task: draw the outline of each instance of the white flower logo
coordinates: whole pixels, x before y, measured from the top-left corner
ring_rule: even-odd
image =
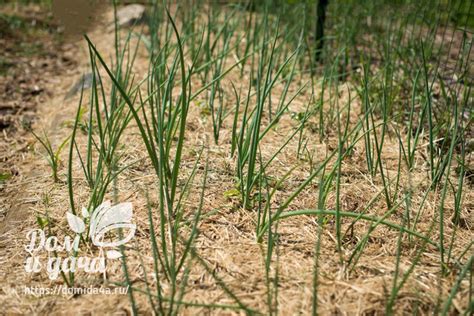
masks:
[[[122,203],[112,206],[110,201],[106,201],[101,204],[90,214],[84,206],[82,209],[82,217],[87,218],[90,216],[89,238],[90,237],[94,245],[101,247],[116,247],[124,244],[131,240],[135,233],[136,225],[131,223],[133,212],[133,207],[131,202]],[[75,233],[80,234],[84,232],[86,228],[84,220],[77,216],[67,211],[67,220],[70,227]],[[115,229],[121,229],[128,230],[128,234],[122,239],[109,242],[103,241],[105,234]],[[121,257],[120,252],[113,250],[107,250],[107,257],[112,259]]]

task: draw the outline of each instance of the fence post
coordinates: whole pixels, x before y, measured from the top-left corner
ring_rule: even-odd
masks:
[[[316,45],[315,54],[315,61],[320,61],[322,49],[323,49],[324,41],[324,28],[326,16],[326,12],[328,3],[329,0],[318,0],[316,6],[316,24],[315,41]]]

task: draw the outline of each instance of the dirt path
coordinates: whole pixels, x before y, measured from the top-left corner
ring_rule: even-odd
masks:
[[[0,88],[2,92],[2,102],[0,106],[0,193],[0,278],[2,282],[0,289],[0,301],[1,309],[9,313],[33,313],[46,314],[52,312],[67,312],[68,296],[48,296],[44,297],[25,294],[25,288],[33,285],[42,277],[25,273],[24,265],[26,256],[24,249],[27,232],[38,225],[37,220],[38,216],[44,216],[44,209],[39,205],[47,205],[55,201],[49,201],[51,191],[59,190],[64,191],[64,168],[61,167],[60,183],[52,184],[50,168],[46,160],[46,152],[29,131],[31,129],[42,138],[46,135],[54,149],[68,136],[68,130],[62,128],[73,118],[77,108],[77,92],[72,98],[66,99],[66,95],[88,70],[89,62],[87,47],[82,39],[75,36],[60,38],[56,31],[59,25],[52,22],[47,25],[48,15],[38,7],[29,6],[18,11],[8,7],[1,8],[4,13],[21,21],[20,30],[11,30],[1,27],[2,36],[0,40],[2,60],[0,66],[4,72],[0,78]],[[113,34],[101,32],[110,22],[96,25],[90,35],[96,42],[105,44],[113,41]],[[63,212],[67,211],[68,205],[62,205]],[[31,27],[31,23],[39,23],[38,27]]]

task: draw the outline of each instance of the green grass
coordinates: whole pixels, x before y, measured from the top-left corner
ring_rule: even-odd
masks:
[[[79,161],[83,178],[90,190],[89,210],[101,203],[111,186],[116,190],[118,175],[129,167],[119,163],[126,148],[121,136],[130,131],[138,135],[153,173],[154,185],[140,190],[147,201],[147,217],[152,253],[138,253],[144,281],[137,285],[131,281],[128,254],[135,249],[122,249],[124,278],[123,284],[132,286],[129,297],[134,314],[148,308],[159,314],[178,315],[184,308],[205,307],[210,310],[231,309],[247,313],[279,314],[280,233],[283,221],[305,216],[318,218],[314,252],[311,307],[314,314],[321,310],[322,247],[334,247],[336,262],[348,277],[357,272],[373,235],[382,228],[397,235],[393,256],[394,276],[386,285],[385,314],[396,314],[399,296],[428,251],[435,254],[441,278],[455,273],[456,279],[448,296],[439,293],[437,312],[451,313],[454,297],[469,276],[472,263],[469,247],[460,255],[455,251],[466,186],[465,180],[466,136],[472,125],[472,118],[459,119],[469,106],[472,92],[467,79],[453,83],[447,76],[445,48],[460,44],[448,36],[437,37],[448,15],[458,11],[452,7],[443,12],[413,1],[331,2],[322,64],[313,62],[309,13],[301,14],[311,3],[283,3],[274,7],[267,0],[249,11],[245,5],[236,3],[226,6],[197,4],[194,10],[181,3],[181,11],[175,11],[155,0],[150,8],[149,33],[129,33],[124,38],[116,27],[115,55],[112,62],[86,37],[94,79],[87,106],[82,104],[86,97],[83,92],[70,140],[68,178],[71,209],[75,213],[73,163]],[[251,215],[255,228],[255,241],[260,244],[265,287],[265,310],[256,310],[245,303],[201,255],[195,245],[200,236],[200,225],[208,209],[205,198],[208,193],[209,160],[213,160],[209,142],[216,148],[224,148],[233,165],[234,188],[228,196],[239,195],[238,211]],[[209,108],[210,120],[206,123],[213,136],[197,151],[195,163],[184,174],[188,141],[189,114],[195,105]],[[189,277],[196,265],[205,270],[234,304],[188,301]],[[352,159],[360,159],[363,168],[357,170],[377,192],[367,193],[369,202],[355,210],[346,210],[343,202],[349,179],[346,170]],[[132,69],[138,47],[132,47],[132,37],[145,45],[149,55],[147,73],[141,81],[135,78]],[[469,73],[469,52],[473,43],[465,41],[454,68],[458,74]],[[289,130],[272,150],[268,148],[282,121],[289,118],[291,122]],[[293,164],[274,174],[280,158],[288,148],[295,148]],[[309,193],[315,207],[295,209],[294,203]],[[153,257],[154,284],[144,263],[146,257]],[[52,161],[53,173],[57,174],[56,153],[44,142]],[[222,132],[227,122],[231,136],[228,144],[222,144]],[[136,295],[145,295],[149,306],[138,306]],[[406,247],[412,248],[408,268],[400,268],[407,256]],[[333,245],[323,244],[321,240],[326,233],[333,236]],[[199,197],[191,209],[185,204],[191,195]],[[452,212],[454,228],[449,235],[446,224]],[[425,210],[434,203],[434,217],[427,217]],[[316,153],[311,147],[325,144],[328,149]],[[297,171],[305,176],[297,183],[292,178]],[[413,176],[424,176],[415,186]],[[86,148],[78,148],[79,136]],[[195,188],[195,177],[203,181]],[[345,241],[352,236],[355,240],[352,244]],[[149,197],[153,190],[158,201]],[[107,95],[105,85],[112,86]],[[441,0],[439,7],[448,6]]]
[[[52,175],[54,182],[58,182],[60,181],[58,173],[61,161],[60,159],[60,155],[62,151],[69,141],[69,137],[62,141],[58,147],[54,149],[46,133],[43,138],[39,136],[32,131],[31,132],[34,137],[41,145],[46,152],[45,157],[50,167],[51,167]]]

